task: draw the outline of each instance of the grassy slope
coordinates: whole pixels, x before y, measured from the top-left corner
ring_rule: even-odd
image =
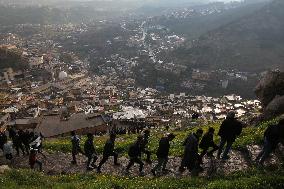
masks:
[[[60,175],[56,176],[49,176],[28,170],[14,170],[7,172],[2,176],[0,178],[0,188],[101,188],[99,189],[108,188],[181,188],[233,188],[231,189],[240,188],[254,188],[252,189],[261,188],[284,188],[284,167],[270,167],[265,170],[262,170],[253,168],[245,172],[237,172],[227,176],[220,175],[216,175],[212,178],[168,178],[164,177],[156,178],[116,177],[107,175],[85,174]],[[276,122],[278,120],[273,120],[268,122],[263,123],[256,127],[248,127],[244,129],[242,134],[237,140],[233,148],[242,148],[249,144],[257,144],[261,143],[263,132],[268,125]],[[65,152],[69,152],[71,148],[69,138],[58,139],[45,141],[45,148],[51,151],[61,150]],[[181,144],[186,135],[196,129],[196,128],[183,131],[176,132],[177,136],[172,146],[171,155],[180,156],[183,150]],[[136,136],[134,135],[126,135],[117,139],[117,147],[122,154],[125,155],[128,145],[135,140]],[[152,133],[150,148],[153,152],[157,145],[157,144],[162,132]],[[99,137],[95,139],[99,151],[101,151],[106,137]],[[201,127],[206,131],[209,126],[213,126],[218,131],[219,123]]]
[[[253,188],[255,189],[260,188],[284,188],[284,178],[283,169],[279,169],[275,170],[265,171],[261,170],[251,170],[248,172],[236,173],[225,177],[217,176],[214,178],[183,178],[179,179],[169,178],[143,178],[133,177],[135,178],[118,177],[90,174],[76,175],[47,176],[40,173],[26,170],[15,170],[5,173],[0,179],[0,187],[3,188],[85,188],[101,188],[99,189],[108,188],[150,188],[203,188],[230,188],[234,189]]]
[[[236,148],[242,148],[249,144],[261,144],[263,134],[265,129],[269,124],[276,123],[277,120],[271,120],[273,121],[266,122],[261,124],[256,127],[248,127],[244,128],[242,133],[240,137],[236,141],[233,147]],[[70,137],[65,138],[61,138],[44,141],[44,148],[49,151],[71,152],[71,148]],[[171,146],[170,155],[175,156],[180,156],[183,152],[183,148],[182,143],[188,134],[192,132],[197,129],[196,127],[194,128],[189,128],[185,130],[181,131],[175,131],[176,137],[173,142]],[[116,144],[116,148],[118,152],[122,155],[127,155],[128,146],[135,141],[137,135],[124,135],[122,136],[118,136]],[[150,141],[149,147],[151,151],[155,152],[158,146],[158,142],[161,137],[165,131],[152,131]],[[107,139],[106,135],[101,137],[95,137],[95,144],[99,153],[101,153],[103,149],[104,144]],[[208,125],[200,127],[206,132],[210,126],[215,128],[215,133],[217,133],[220,127],[220,123],[213,123]],[[84,136],[81,143],[82,147],[86,139]],[[215,137],[216,142],[219,142],[219,137]]]

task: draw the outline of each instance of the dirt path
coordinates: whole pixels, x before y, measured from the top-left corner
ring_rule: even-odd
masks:
[[[71,165],[71,154],[67,154],[59,152],[51,153],[44,152],[46,159],[39,155],[39,159],[43,162],[43,169],[45,173],[50,175],[61,174],[84,173],[91,171],[86,171],[86,157],[82,155],[77,155],[78,165]],[[212,170],[212,161],[205,156],[203,165],[204,171],[199,175],[204,176],[209,176],[216,173],[221,173],[226,174],[231,173],[236,171],[245,170],[249,168],[248,163],[243,154],[239,151],[232,150],[230,154],[230,159],[226,161],[221,160],[213,159],[214,166]],[[113,166],[113,160],[111,157],[102,168],[102,172],[105,174],[109,174],[119,176],[125,175],[124,170],[129,160],[125,157],[119,157],[119,161],[122,166]],[[170,177],[183,176],[188,176],[190,173],[186,171],[181,175],[177,175],[178,171],[177,171],[181,161],[181,158],[177,157],[170,157],[168,163],[167,168],[171,171],[164,176]],[[28,161],[28,156],[22,156],[18,157],[15,157],[12,164],[9,165],[14,168],[29,168]],[[248,149],[251,155],[251,158],[254,159],[260,150],[259,146],[253,145],[255,146],[248,146]],[[151,164],[145,164],[144,171],[147,177],[151,177],[151,169],[157,162],[155,161]],[[132,176],[138,176],[138,166],[136,165],[131,169],[130,174]],[[270,164],[278,164],[281,162],[274,154],[271,159]],[[0,156],[0,165],[8,164],[7,162],[1,153]],[[97,165],[101,158],[100,155]],[[95,172],[95,170],[91,172]]]

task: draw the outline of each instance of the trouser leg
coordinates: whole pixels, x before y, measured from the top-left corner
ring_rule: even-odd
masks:
[[[261,158],[263,155],[265,151],[265,148],[264,145],[262,149],[256,158],[257,163]]]
[[[272,148],[271,143],[266,140],[264,145],[263,152],[263,153],[260,159],[259,163],[261,164],[265,163],[264,162],[269,156],[272,152],[273,151]]]
[[[87,168],[90,167],[91,162],[93,158],[92,157],[91,155],[87,156],[88,159],[87,160]]]
[[[179,168],[179,172],[184,172],[185,171],[185,167],[187,167],[188,162],[187,164],[188,161],[186,157],[184,156],[181,162],[181,164]]]
[[[151,161],[151,152],[145,149],[144,149],[143,153],[147,154],[146,155],[146,159],[147,157],[146,161],[149,162]]]
[[[213,153],[219,149],[219,148],[215,143],[212,147],[212,149],[206,154],[213,155]]]
[[[223,157],[227,157],[229,152],[230,152],[230,150],[232,146],[233,142],[229,141],[227,141],[226,147],[222,156]]]
[[[103,164],[108,160],[109,156],[103,156],[103,158],[100,162],[98,168],[98,170],[100,170]]]
[[[164,160],[163,158],[159,158],[158,161],[157,165],[152,169],[155,171],[160,170],[163,164]]]
[[[25,146],[25,150],[28,155],[29,153],[29,144],[26,144]]]
[[[167,157],[163,159],[162,166],[162,170],[166,170],[166,166],[168,161],[168,157]]]
[[[217,156],[219,158],[223,150],[224,146],[226,143],[226,141],[225,140],[221,138],[221,141],[220,142],[218,151]]]
[[[135,162],[139,164],[139,172],[142,172],[143,170],[144,164],[138,157],[137,159],[136,157]]]
[[[134,158],[130,158],[130,160],[128,164],[126,169],[127,171],[133,166],[135,161],[134,162]]]
[[[118,154],[115,152],[114,151],[112,155],[114,158],[114,164],[117,165],[118,163]]]
[[[91,164],[94,168],[95,166],[95,164],[98,158],[95,154],[92,159],[92,162]]]
[[[200,155],[201,157],[202,159],[207,152],[208,150],[208,147],[206,148],[204,148]]]
[[[72,163],[76,164],[77,163],[76,156],[77,153],[73,152],[72,153]]]
[[[37,159],[35,163],[39,165],[39,168],[41,172],[42,170],[42,162],[41,162],[38,160]]]
[[[16,154],[19,155],[19,146],[17,145],[15,146],[16,152]]]

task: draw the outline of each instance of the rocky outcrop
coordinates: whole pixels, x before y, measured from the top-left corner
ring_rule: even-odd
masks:
[[[7,171],[11,170],[8,165],[1,165],[0,168],[0,174],[2,174]]]
[[[259,98],[262,103],[263,109],[263,116],[261,116],[265,119],[267,119],[283,114],[284,112],[284,72],[276,71],[272,71],[274,72],[269,72],[262,78],[257,86],[256,85],[255,92],[256,96]]]

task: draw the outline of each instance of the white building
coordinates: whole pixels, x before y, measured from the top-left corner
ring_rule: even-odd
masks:
[[[37,57],[30,57],[29,60],[29,66],[32,68],[36,67],[40,67],[44,62],[43,56],[39,56]]]

